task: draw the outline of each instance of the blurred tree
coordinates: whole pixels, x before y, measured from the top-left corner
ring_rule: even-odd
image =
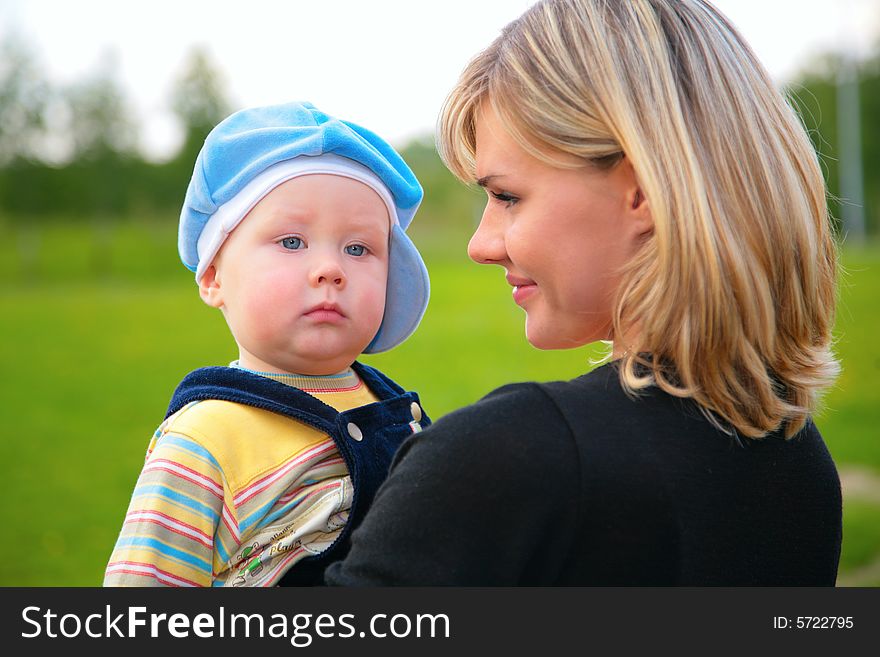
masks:
[[[131,207],[131,200],[140,182],[133,170],[136,166],[138,138],[138,125],[119,77],[118,54],[113,49],[104,53],[95,72],[66,90],[65,100],[69,109],[68,135],[72,143],[73,164],[67,168],[63,177],[67,190],[73,182],[75,198],[69,200],[82,212],[100,220],[95,235],[106,242],[107,227],[105,223],[107,217],[127,214]],[[103,262],[103,249],[95,248],[95,263]],[[98,271],[101,265],[96,263],[95,267]]]
[[[842,215],[840,194],[840,138],[838,131],[837,83],[841,60],[838,55],[826,54],[813,60],[787,89],[790,101],[799,114],[819,155],[829,192],[829,210],[838,223]],[[859,90],[859,106],[861,118],[861,147],[866,229],[868,235],[876,235],[880,229],[880,123],[876,120],[880,113],[880,43],[872,56],[859,63],[856,70]]]
[[[862,65],[860,80],[861,101],[860,105],[862,121],[861,132],[861,139],[864,173],[866,214],[867,227],[869,234],[877,235],[880,231],[880,120],[880,48],[879,40],[873,56]]]
[[[50,88],[38,60],[26,42],[17,35],[5,35],[0,42],[0,166],[4,166],[17,159],[31,159],[38,156],[39,146],[45,127],[45,111],[49,101]]]
[[[138,124],[134,118],[118,75],[118,54],[111,50],[103,55],[99,69],[94,74],[70,87],[65,94],[65,100],[68,107],[69,124],[67,130],[72,143],[73,160],[89,161],[129,157],[136,155]]]
[[[225,89],[225,82],[219,69],[213,62],[209,53],[206,49],[199,47],[191,51],[185,64],[183,72],[176,82],[171,97],[172,108],[183,125],[185,137],[178,159],[188,164],[190,170],[206,136],[215,125],[230,113],[232,104]]]
[[[442,244],[449,240],[460,242],[472,233],[480,218],[485,201],[485,195],[481,190],[463,185],[452,175],[442,162],[430,137],[413,140],[401,150],[401,154],[417,176],[424,190],[424,198],[419,210],[418,219],[412,226],[413,238],[424,248],[435,242]],[[462,258],[465,251],[461,250]]]
[[[164,217],[175,220],[192,172],[195,160],[206,136],[214,126],[232,111],[232,103],[226,91],[226,83],[220,70],[213,61],[208,51],[202,48],[195,48],[189,54],[183,66],[183,71],[174,83],[170,99],[172,108],[183,128],[184,138],[178,153],[167,163],[152,167],[146,174],[144,182],[149,185],[150,198],[141,204],[162,208]]]

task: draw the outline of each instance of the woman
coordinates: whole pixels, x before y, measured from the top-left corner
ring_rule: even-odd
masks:
[[[819,165],[804,130],[746,44],[724,17],[704,0],[543,0],[506,28],[464,71],[441,115],[439,141],[442,158],[456,175],[487,190],[487,207],[468,249],[472,260],[503,267],[515,301],[526,310],[526,338],[541,349],[570,348],[601,339],[611,341],[610,362],[570,382],[509,385],[442,419],[404,445],[361,528],[354,532],[349,557],[327,570],[331,584],[582,585],[834,585],[841,541],[841,499],[838,475],[812,417],[819,395],[839,372],[831,348],[837,262]]]

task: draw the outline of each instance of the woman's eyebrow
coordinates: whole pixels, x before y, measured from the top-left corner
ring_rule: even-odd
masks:
[[[481,177],[476,180],[476,184],[481,187],[488,185],[491,180],[504,177],[503,174],[491,174],[486,176]]]

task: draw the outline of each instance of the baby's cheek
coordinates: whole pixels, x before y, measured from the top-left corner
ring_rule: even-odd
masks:
[[[385,294],[384,289],[365,291],[360,298],[361,315],[367,323],[374,324],[377,329],[382,320],[384,314],[385,300]]]
[[[253,295],[259,298],[260,303],[267,305],[288,306],[302,298],[305,282],[296,280],[292,274],[282,271],[267,271],[256,283]]]
[[[269,281],[265,281],[251,292],[246,298],[247,315],[253,319],[252,323],[254,331],[265,336],[269,336],[277,324],[296,312],[296,297],[288,287]]]

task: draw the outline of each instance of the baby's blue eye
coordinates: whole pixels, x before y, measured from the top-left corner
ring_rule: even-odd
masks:
[[[345,247],[345,252],[350,255],[355,256],[360,256],[365,254],[366,248],[362,245],[358,245],[356,244]]]
[[[281,244],[285,249],[296,250],[301,248],[303,243],[301,239],[297,237],[289,237],[281,239]]]

